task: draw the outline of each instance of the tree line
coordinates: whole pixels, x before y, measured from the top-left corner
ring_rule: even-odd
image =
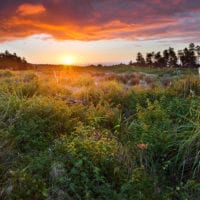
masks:
[[[21,70],[28,69],[29,66],[30,68],[30,64],[28,64],[28,63],[24,57],[21,57],[16,54],[17,53],[13,53],[13,54],[6,50],[4,53],[0,53],[0,69],[6,69]]]
[[[151,52],[146,54],[146,58],[143,57],[142,53],[138,52],[137,55],[136,59],[136,63],[129,62],[132,64],[139,66],[158,67],[175,67],[194,68],[199,67],[200,59],[200,46],[197,45],[197,46],[193,43],[192,43],[187,47],[182,50],[180,50],[176,53],[173,48],[170,47],[162,52]]]

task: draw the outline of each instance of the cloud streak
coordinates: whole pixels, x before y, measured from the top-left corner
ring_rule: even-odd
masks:
[[[31,0],[27,1],[21,0],[16,1],[12,0],[9,0],[0,2],[0,41],[6,41],[30,36],[36,34],[48,34],[58,40],[77,40],[86,41],[106,39],[117,39],[140,40],[171,38],[178,38],[183,40],[189,36],[194,38],[194,42],[198,39],[200,31],[200,0],[195,0],[191,1],[187,0],[117,0],[42,0],[35,1]]]
[[[37,15],[42,13],[45,12],[45,9],[43,5],[37,4],[39,5],[27,4],[24,4],[20,5],[17,9],[17,13],[20,15],[24,16],[33,15]]]

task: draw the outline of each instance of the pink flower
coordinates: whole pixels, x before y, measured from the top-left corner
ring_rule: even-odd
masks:
[[[142,144],[137,144],[137,146],[139,149],[143,150],[147,149],[147,144],[141,143]]]

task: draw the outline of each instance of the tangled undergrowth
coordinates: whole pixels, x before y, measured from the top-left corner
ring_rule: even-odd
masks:
[[[32,199],[36,200],[71,199],[112,199],[163,200],[173,199],[182,200],[198,200],[200,195],[200,78],[193,76],[188,76],[179,77],[166,87],[156,86],[146,88],[136,87],[124,88],[119,80],[103,80],[97,81],[83,74],[72,76],[72,74],[65,74],[60,77],[55,77],[55,72],[51,75],[37,74],[33,72],[20,72],[0,71],[0,199],[4,200],[11,199]]]

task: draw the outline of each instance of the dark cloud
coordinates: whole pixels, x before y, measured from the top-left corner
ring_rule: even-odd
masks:
[[[120,38],[135,40],[143,38],[142,39],[179,37],[181,38],[188,37],[188,34],[195,39],[198,38],[200,30],[200,1],[198,0],[112,0],[28,0],[8,0],[0,2],[0,41],[4,41],[14,39],[26,37],[35,34],[41,34],[43,33],[51,35],[56,39],[65,40],[71,39],[74,40],[94,40]]]

